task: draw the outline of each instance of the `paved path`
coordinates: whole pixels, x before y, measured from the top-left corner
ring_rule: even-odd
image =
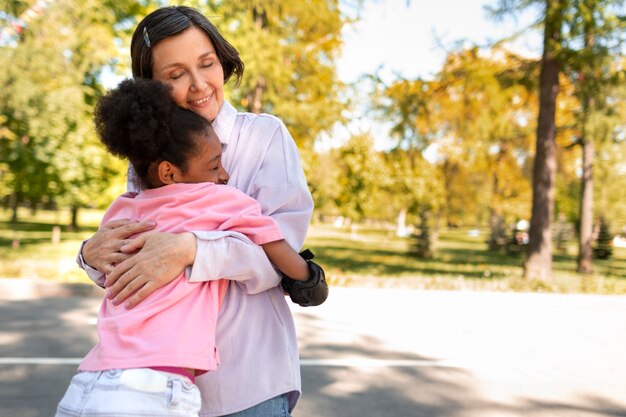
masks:
[[[293,417],[383,417],[573,417],[626,416],[626,297],[601,296],[425,291],[385,289],[355,289],[333,288],[330,299],[322,306],[308,309],[293,307],[299,331],[303,369],[304,396]],[[95,297],[29,298],[21,300],[0,300],[0,416],[35,417],[51,416],[56,403],[64,391],[79,359],[95,341],[94,320],[98,305],[97,298]]]

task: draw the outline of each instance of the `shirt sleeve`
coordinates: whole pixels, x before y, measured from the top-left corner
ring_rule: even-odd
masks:
[[[85,271],[88,276],[94,283],[103,288],[104,288],[105,278],[105,274],[95,269],[90,266],[85,262],[83,257],[82,252],[83,247],[86,242],[86,240],[82,242],[82,243],[79,249],[78,254],[76,258],[76,261],[79,267]]]
[[[255,198],[261,206],[263,214],[271,217],[277,222],[287,241],[294,250],[299,250],[303,245],[312,215],[313,203],[302,169],[299,153],[294,141],[281,121],[274,133],[257,177],[257,181],[251,191],[251,197]],[[261,248],[248,241],[230,239],[230,236],[222,235],[229,242],[221,242],[217,239],[206,239],[206,233],[194,232],[198,239],[197,254],[192,270],[190,280],[195,281],[213,280],[222,277],[248,277],[255,284],[248,284],[246,288],[262,291],[277,286],[281,279]],[[205,273],[211,269],[213,274]],[[215,271],[219,267],[221,271]]]
[[[88,265],[84,260],[82,253],[83,248],[86,242],[86,240],[82,242],[76,258],[76,262],[80,268],[84,270],[90,279],[97,285],[104,288],[105,278],[105,274]],[[127,171],[127,192],[139,192],[142,188],[141,181],[136,173],[132,164],[129,164]]]
[[[272,217],[279,225],[284,234],[287,241],[294,250],[299,250],[302,246],[306,237],[313,210],[313,201],[304,174],[301,164],[301,157],[294,141],[283,123],[279,121],[279,128],[275,131],[251,192],[250,196],[259,202],[263,214]]]
[[[186,271],[190,282],[199,282],[222,279],[235,280],[247,293],[254,294],[262,292],[279,284],[280,278],[260,246],[253,243],[243,234],[233,231],[213,231],[207,232],[200,231],[193,232],[197,239],[197,254],[196,261],[191,269]],[[247,262],[248,259],[258,259],[263,262]]]

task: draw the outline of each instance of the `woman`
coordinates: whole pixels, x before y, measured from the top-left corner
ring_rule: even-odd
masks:
[[[184,268],[192,266],[190,281],[200,281],[248,275],[252,278],[241,285],[230,285],[218,322],[217,336],[222,360],[217,371],[198,377],[197,383],[202,393],[202,416],[289,416],[300,395],[301,388],[298,352],[293,318],[279,284],[280,279],[260,247],[213,232],[196,232],[176,235],[152,232],[131,240],[129,236],[151,229],[154,225],[125,221],[111,222],[85,243],[79,256],[79,262],[96,282],[104,284],[103,273],[107,274],[107,295],[115,303],[124,302],[131,308],[152,292],[176,277]],[[180,6],[159,9],[144,18],[136,28],[131,45],[133,76],[159,80],[171,86],[173,99],[179,106],[190,109],[211,121],[223,147],[222,163],[230,175],[229,183],[260,202],[263,214],[271,216],[279,225],[288,243],[297,250],[302,246],[310,221],[313,205],[302,170],[296,145],[282,122],[273,116],[238,113],[223,97],[223,85],[234,75],[239,80],[244,67],[237,52],[205,17],[193,9]]]

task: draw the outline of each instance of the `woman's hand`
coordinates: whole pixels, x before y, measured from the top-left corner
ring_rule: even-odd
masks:
[[[120,249],[125,254],[133,254],[129,258],[116,265],[110,274],[106,278],[107,297],[116,305],[125,301],[126,308],[132,308],[156,290],[171,282],[188,266],[193,264],[196,252],[196,237],[191,233],[174,234],[158,232],[151,232],[137,237]]]
[[[153,222],[139,222],[135,220],[122,219],[109,222],[100,228],[84,245],[82,251],[82,255],[85,262],[91,267],[105,274],[110,274],[113,270],[115,265],[127,260],[131,254],[121,252],[121,248],[129,243],[128,237],[138,233],[148,231],[152,229],[157,225]]]

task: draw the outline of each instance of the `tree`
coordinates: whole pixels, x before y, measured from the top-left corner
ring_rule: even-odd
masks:
[[[606,138],[607,129],[598,124],[598,119],[594,117],[594,113],[606,113],[611,111],[610,88],[618,78],[613,68],[617,57],[617,63],[621,54],[621,46],[615,39],[615,32],[626,27],[626,23],[619,19],[613,6],[621,6],[623,1],[578,0],[574,2],[574,9],[569,38],[568,58],[566,62],[566,71],[576,84],[576,95],[580,101],[578,142],[582,151],[582,167],[579,217],[580,221],[579,236],[578,271],[584,273],[592,273],[593,207],[593,171],[596,143]]]
[[[93,0],[61,0],[56,2],[44,2],[48,6],[33,15],[31,7],[42,2],[21,2],[10,10],[18,14],[23,13],[34,17],[9,41],[1,43],[0,68],[0,112],[2,116],[2,161],[11,172],[7,190],[13,200],[14,220],[17,220],[17,206],[27,200],[34,208],[40,203],[61,203],[73,207],[72,226],[76,226],[78,208],[94,201],[107,186],[116,169],[113,159],[100,147],[91,123],[91,110],[102,89],[98,78],[102,68],[113,61],[118,53],[115,43],[117,36],[129,33],[116,27],[116,23],[140,10],[133,1],[101,2]]]
[[[441,194],[431,192],[442,189],[439,180],[439,168],[424,159],[423,153],[437,138],[438,128],[435,120],[438,104],[434,98],[437,93],[437,82],[419,79],[414,80],[399,79],[387,85],[378,80],[374,96],[375,100],[375,108],[381,112],[381,118],[391,123],[390,136],[396,140],[396,148],[385,155],[387,168],[394,180],[393,184],[387,187],[391,200],[396,203],[390,206],[397,211],[398,216],[403,217],[405,213],[418,218],[431,217],[440,218],[440,211],[444,205],[440,203]]]
[[[246,73],[240,86],[232,91],[232,101],[255,113],[266,112],[276,115],[284,121],[301,149],[311,149],[314,141],[321,132],[329,132],[335,123],[342,120],[342,112],[345,106],[340,97],[344,87],[337,77],[335,61],[341,46],[341,30],[345,21],[341,14],[336,0],[318,0],[299,2],[284,0],[269,2],[260,2],[256,0],[247,0],[235,2],[209,1],[208,16],[217,16],[213,22],[238,49],[246,66]]]
[[[383,154],[385,162],[386,181],[381,181],[384,191],[384,203],[397,214],[405,215],[408,220],[415,225],[416,229],[412,237],[411,253],[419,257],[426,258],[433,257],[438,236],[440,215],[444,202],[444,191],[441,167],[426,160],[421,153],[410,152],[398,147]]]
[[[605,218],[601,215],[599,229],[595,247],[593,249],[593,254],[596,258],[601,259],[607,259],[611,257],[613,252],[612,243],[613,245],[613,236],[609,229],[609,226]]]
[[[471,172],[480,179],[476,192],[482,197],[483,205],[489,214],[490,235],[489,245],[492,250],[503,249],[508,234],[506,223],[511,223],[523,213],[528,186],[525,172],[531,128],[530,122],[534,95],[532,89],[533,83],[528,80],[534,73],[533,63],[501,48],[494,47],[482,50],[476,47],[450,52],[437,78],[441,92],[437,95],[439,111],[438,121],[445,136],[457,140],[448,140],[445,148],[441,150],[448,162],[455,153],[461,156],[456,158],[456,166],[463,165],[464,175],[458,179],[467,185],[467,173]]]
[[[367,132],[353,136],[345,145],[338,149],[338,166],[334,177],[341,191],[336,197],[335,203],[339,210],[340,214],[354,222],[360,222],[367,218],[378,218],[378,206],[376,196],[380,196],[381,180],[387,178],[383,173],[381,156],[375,151],[373,138]]]
[[[585,63],[591,58],[598,58],[597,50],[587,57],[595,48],[596,41],[594,35],[599,11],[607,11],[615,5],[619,11],[623,9],[623,1],[565,0],[500,0],[497,8],[491,10],[498,16],[516,12],[521,8],[536,6],[541,7],[541,19],[544,35],[539,89],[540,93],[536,150],[533,172],[533,195],[531,216],[529,252],[525,262],[525,278],[550,279],[552,262],[551,223],[553,218],[556,168],[556,136],[557,132],[555,118],[557,100],[560,84],[560,77],[569,66],[577,62],[569,52],[576,51],[576,55],[582,55],[578,63]],[[582,184],[586,184],[581,209],[587,212],[591,210],[590,168],[593,160],[592,148],[586,139],[585,158],[586,171]],[[604,33],[608,39],[620,39],[622,32],[618,29],[619,25],[612,24]],[[588,217],[585,221],[585,242],[582,246],[586,252],[588,245]],[[583,94],[588,98],[582,97],[582,107],[591,105],[589,92]],[[613,22],[624,21],[614,14]],[[582,46],[583,53],[579,54]],[[586,70],[592,69],[587,65]]]
[[[539,108],[535,158],[533,168],[533,190],[528,252],[524,267],[525,278],[547,280],[551,278],[552,268],[552,238],[551,225],[553,217],[556,169],[556,123],[555,119],[557,98],[559,90],[559,77],[562,67],[562,63],[559,56],[562,44],[562,31],[565,9],[568,4],[568,0],[545,0],[545,9],[543,52],[541,60],[541,66],[539,90]]]

